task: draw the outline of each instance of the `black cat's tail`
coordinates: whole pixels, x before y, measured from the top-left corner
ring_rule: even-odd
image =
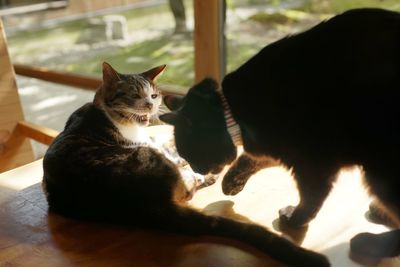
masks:
[[[304,249],[258,225],[249,223],[245,223],[222,217],[206,215],[197,211],[186,207],[176,206],[175,208],[167,212],[167,216],[158,221],[154,227],[170,232],[191,235],[197,235],[214,236],[237,240],[250,245],[260,250],[271,257],[290,266],[299,267],[325,267],[330,266],[328,259],[323,255]]]

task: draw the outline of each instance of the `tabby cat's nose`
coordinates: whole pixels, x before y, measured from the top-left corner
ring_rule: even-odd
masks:
[[[153,103],[148,102],[147,101],[145,105],[148,109],[152,109],[153,105]]]

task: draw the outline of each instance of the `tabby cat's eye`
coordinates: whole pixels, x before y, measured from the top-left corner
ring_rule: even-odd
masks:
[[[157,98],[158,96],[158,94],[152,94],[151,97],[153,99]]]

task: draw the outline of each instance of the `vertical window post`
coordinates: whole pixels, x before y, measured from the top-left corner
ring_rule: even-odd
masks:
[[[194,37],[195,59],[195,80],[198,82],[206,77],[211,77],[220,82],[224,76],[226,67],[225,60],[225,37],[224,33],[225,21],[225,15],[226,5],[225,0],[194,0],[194,18],[195,22]]]

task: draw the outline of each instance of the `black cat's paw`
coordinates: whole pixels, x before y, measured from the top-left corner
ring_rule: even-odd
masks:
[[[224,194],[227,195],[235,195],[242,191],[246,183],[240,180],[232,180],[228,182],[224,182],[227,180],[225,178],[222,183],[222,189]]]
[[[369,210],[366,215],[367,219],[373,223],[380,224],[381,224],[395,228],[396,223],[391,219],[389,215],[388,215],[377,201],[372,201],[369,206]]]
[[[350,248],[351,252],[358,255],[377,258],[390,257],[394,257],[400,255],[400,246],[399,248],[400,235],[398,231],[394,230],[395,231],[386,232],[379,234],[365,233],[361,233],[352,238],[350,242]]]
[[[222,190],[225,195],[235,195],[242,191],[249,177],[246,173],[238,173],[235,169],[234,172],[231,168],[225,175],[222,182]]]
[[[279,210],[279,217],[280,221],[283,225],[288,226],[292,228],[298,228],[307,227],[308,223],[308,222],[299,216],[298,217],[299,212],[296,212],[296,207],[294,206],[288,206]]]
[[[288,225],[295,209],[297,207],[292,206],[288,206],[279,210],[279,217],[282,224]]]

